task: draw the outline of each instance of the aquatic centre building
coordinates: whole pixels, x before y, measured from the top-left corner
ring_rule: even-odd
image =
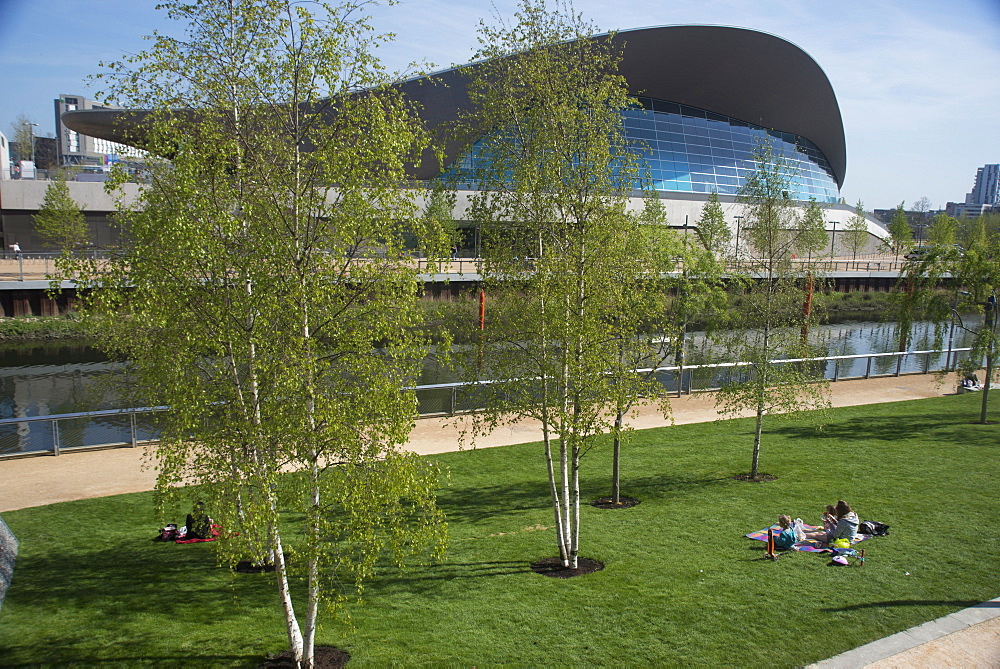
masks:
[[[766,140],[794,169],[791,198],[804,201],[812,197],[825,206],[831,253],[838,254],[837,234],[853,213],[853,208],[841,203],[840,190],[846,174],[846,142],[838,103],[830,82],[818,64],[800,48],[779,37],[749,29],[715,26],[667,26],[620,31],[610,37],[622,47],[621,71],[638,106],[623,112],[626,137],[645,142],[650,176],[665,205],[670,226],[694,228],[708,194],[717,192],[737,233],[742,210],[734,197],[753,166],[749,154],[760,140]],[[467,65],[397,84],[403,93],[418,104],[423,122],[432,129],[447,125],[472,108],[467,89]],[[86,135],[121,143],[127,141],[118,123],[125,111],[107,109],[71,111],[61,117],[65,126]],[[440,175],[439,162],[428,158],[411,174],[416,181],[428,181]],[[463,155],[463,146],[456,142],[446,148],[446,162],[456,166],[475,159],[475,153]],[[886,232],[873,217],[869,219],[870,251]],[[456,217],[462,219],[464,198],[460,197]],[[474,221],[460,221],[460,225],[475,227]]]

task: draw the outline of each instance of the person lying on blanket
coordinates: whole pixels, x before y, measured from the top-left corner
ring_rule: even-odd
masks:
[[[851,543],[855,542],[860,521],[858,516],[846,501],[840,499],[834,508],[835,522],[824,513],[824,529],[806,533],[807,539],[816,540],[822,544],[829,545],[838,539],[846,539]],[[831,507],[827,506],[828,514]]]

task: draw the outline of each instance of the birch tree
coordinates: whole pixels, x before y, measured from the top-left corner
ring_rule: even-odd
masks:
[[[565,568],[578,568],[580,527],[580,460],[597,442],[595,438],[611,429],[616,385],[636,381],[612,374],[620,358],[616,326],[631,303],[622,297],[636,285],[633,251],[642,244],[641,213],[630,210],[628,196],[640,176],[637,156],[625,142],[621,111],[634,104],[617,69],[621,54],[605,39],[588,39],[596,30],[566,5],[548,6],[543,0],[523,0],[512,24],[480,25],[481,62],[472,73],[469,94],[479,110],[466,121],[479,139],[472,151],[469,179],[480,188],[471,199],[471,216],[483,226],[483,278],[493,305],[482,343],[487,352],[483,375],[500,381],[483,389],[491,401],[488,410],[476,415],[476,430],[485,430],[525,417],[540,421],[560,561]]]
[[[844,244],[852,253],[852,259],[856,260],[857,253],[864,248],[868,241],[869,234],[863,202],[860,199],[855,206],[854,213],[849,220],[843,233]]]
[[[45,242],[66,251],[71,251],[87,244],[90,238],[90,228],[78,203],[74,201],[70,194],[65,173],[58,173],[47,188],[42,205],[33,219],[40,238]]]
[[[755,170],[748,176],[738,195],[738,200],[744,207],[744,227],[748,240],[756,250],[755,259],[742,263],[743,274],[735,284],[743,290],[738,308],[731,312],[732,330],[718,338],[732,360],[746,363],[725,380],[717,396],[720,413],[736,415],[745,410],[753,411],[755,422],[752,455],[749,479],[756,480],[759,474],[759,462],[765,418],[828,406],[821,368],[804,364],[781,363],[777,360],[805,357],[815,353],[805,335],[818,314],[809,308],[811,295],[803,293],[803,283],[811,282],[810,267],[798,263],[793,267],[791,257],[803,231],[801,207],[789,197],[793,173],[788,161],[773,151],[770,144],[762,143],[753,152]]]
[[[154,156],[170,157],[150,165],[149,181],[134,207],[121,208],[124,248],[104,264],[74,268],[90,272],[85,306],[102,346],[128,360],[146,400],[170,406],[155,453],[161,493],[196,482],[222,532],[219,553],[224,561],[272,561],[291,654],[299,666],[311,667],[320,608],[359,595],[383,554],[399,561],[412,553],[442,547],[444,525],[435,504],[436,473],[427,463],[403,451],[416,409],[413,395],[403,390],[416,376],[425,347],[410,334],[417,321],[415,272],[400,260],[404,232],[421,224],[413,202],[397,186],[426,140],[411,111],[385,84],[387,79],[368,49],[380,41],[356,6],[280,0],[211,0],[194,4],[170,0],[163,7],[186,30],[182,39],[154,33],[149,49],[110,65],[102,80],[120,105],[150,110],[132,125],[130,141]],[[291,588],[295,576],[305,582],[301,591]]]
[[[807,255],[807,259],[811,261],[813,254],[819,255],[826,247],[828,241],[833,239],[826,232],[823,212],[823,208],[814,197],[810,197],[800,218],[800,226],[792,246],[798,256]],[[834,256],[835,252],[832,240],[830,246],[830,254]]]
[[[10,125],[10,133],[9,138],[12,144],[11,160],[15,162],[25,160],[33,160],[32,150],[35,139],[34,136],[34,126],[37,126],[27,114],[21,112],[16,115],[15,119]]]
[[[887,229],[889,233],[889,237],[883,242],[883,248],[888,252],[898,257],[906,249],[912,245],[913,241],[913,237],[912,230],[907,219],[905,208],[905,202],[901,202],[895,209]]]
[[[724,215],[717,193],[713,191],[709,196],[702,210],[702,214],[697,224],[697,236],[703,248],[712,253],[724,262],[732,253],[732,231],[729,225],[725,220]]]
[[[931,245],[944,246],[949,246],[956,243],[958,234],[960,228],[957,220],[943,213],[937,215],[933,218],[928,230],[928,241]]]

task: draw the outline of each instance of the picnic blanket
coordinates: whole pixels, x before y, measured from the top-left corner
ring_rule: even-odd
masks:
[[[792,550],[807,552],[830,553],[832,549],[819,546],[821,542],[814,540],[798,542],[792,546]],[[781,531],[780,526],[776,524],[771,526],[745,535],[748,538],[766,542],[768,533],[772,531]],[[809,532],[823,529],[822,527],[803,524],[802,526],[805,531]],[[852,544],[856,544],[865,539],[868,535],[858,534]]]
[[[210,536],[207,538],[186,538],[176,539],[174,543],[185,544],[216,541],[219,537],[222,529],[220,525],[212,523],[210,529]]]

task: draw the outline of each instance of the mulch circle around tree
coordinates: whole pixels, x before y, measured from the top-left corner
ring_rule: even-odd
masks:
[[[602,509],[621,509],[630,508],[638,505],[641,501],[636,498],[624,496],[619,496],[619,503],[614,503],[611,496],[596,499],[590,503],[594,507]]]
[[[531,564],[531,569],[535,572],[547,576],[557,578],[571,578],[577,576],[593,573],[602,570],[605,565],[600,561],[588,558],[579,557],[577,561],[578,565],[576,569],[567,568],[563,566],[561,558],[557,557],[547,558]]]
[[[773,481],[779,478],[775,475],[764,473],[759,473],[755,476],[752,476],[748,473],[742,473],[734,476],[732,478],[739,481],[756,482],[760,482]]]
[[[336,669],[345,666],[350,659],[350,653],[334,647],[324,646],[315,646],[314,651],[314,661],[313,665],[315,669]],[[257,665],[258,669],[278,669],[295,668],[296,664],[290,650],[263,661]]]

